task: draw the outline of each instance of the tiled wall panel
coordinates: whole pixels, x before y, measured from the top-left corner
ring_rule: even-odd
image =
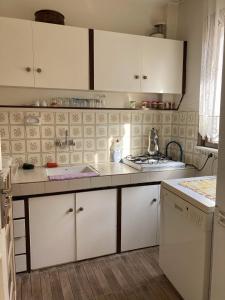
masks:
[[[133,154],[135,155],[144,153],[147,149],[148,143],[148,134],[152,127],[158,128],[159,132],[160,151],[164,153],[166,144],[171,140],[175,140],[181,143],[184,150],[185,157],[185,161],[189,163],[198,163],[198,154],[194,148],[197,143],[198,121],[198,113],[194,112],[152,111],[112,110],[108,111],[94,110],[62,110],[60,111],[52,109],[41,110],[35,109],[21,109],[19,112],[12,109],[0,112],[0,132],[2,140],[2,149],[3,153],[12,155],[15,160],[20,164],[24,162],[29,162],[33,163],[37,166],[45,165],[47,161],[56,161],[60,164],[68,164],[102,162],[109,161],[110,157],[109,152],[112,140],[117,139],[121,140],[123,151],[123,155]],[[65,139],[65,130],[68,130],[70,138],[74,138],[75,146],[60,148],[55,146],[55,138]],[[33,115],[41,119],[41,126],[25,125],[25,117]],[[171,146],[170,153],[174,158],[178,158],[178,150],[175,146]]]

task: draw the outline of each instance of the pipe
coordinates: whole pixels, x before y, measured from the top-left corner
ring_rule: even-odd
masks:
[[[180,160],[182,163],[183,159],[183,150],[181,144],[175,141],[170,141],[166,146],[166,153],[165,154],[167,158],[168,156],[168,149],[169,145],[174,143],[175,144],[179,147],[180,151]]]

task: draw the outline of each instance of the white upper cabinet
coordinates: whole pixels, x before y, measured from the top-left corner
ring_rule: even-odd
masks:
[[[37,22],[33,22],[33,33],[34,55],[35,87],[50,88],[81,89],[86,91],[89,87],[89,63],[88,29],[66,26]]]
[[[158,93],[182,94],[183,62],[183,41],[178,41],[97,30],[94,30],[93,44],[89,44],[89,36],[88,29],[16,19],[0,17],[0,39],[1,43],[0,52],[0,86],[9,86],[68,89],[89,90],[89,75],[92,86],[94,81],[94,90],[126,92],[135,92]],[[90,60],[91,71],[89,70],[89,56],[94,58]],[[89,46],[94,52],[89,52]]]
[[[157,93],[180,94],[182,93],[183,63],[183,51],[184,43],[181,41],[148,37],[142,37],[142,58],[141,91],[144,92]]]
[[[0,85],[5,86],[21,86],[32,87],[34,86],[33,65],[32,33],[32,22],[23,20],[0,17]]]
[[[77,89],[86,90],[89,88],[89,48],[88,29],[37,22],[7,18],[0,18],[0,39],[1,43],[0,52],[0,85],[7,86],[39,87],[46,88]]]
[[[100,90],[159,93],[182,94],[183,63],[183,42],[179,41],[140,36],[118,33],[94,30],[94,90]]]
[[[94,90],[136,92],[140,91],[140,75],[141,69],[140,44],[140,37],[132,35],[119,33],[95,30],[94,33]]]

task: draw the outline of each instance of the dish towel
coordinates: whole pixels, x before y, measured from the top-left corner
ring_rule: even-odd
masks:
[[[51,182],[52,181],[69,180],[74,179],[88,177],[92,177],[99,176],[99,174],[94,173],[96,172],[91,173],[93,172],[89,172],[87,173],[72,174],[58,175],[54,175],[48,176],[48,178]]]

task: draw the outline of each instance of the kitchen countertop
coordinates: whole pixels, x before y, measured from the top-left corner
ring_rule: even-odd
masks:
[[[195,190],[187,186],[185,186],[181,185],[188,182],[209,180],[214,180],[217,178],[214,176],[201,176],[203,177],[184,178],[168,180],[162,182],[162,186],[168,190],[174,193],[186,201],[207,213],[214,212],[215,206],[215,199],[208,197],[204,193],[198,192]]]
[[[16,174],[14,175],[12,179],[12,183],[17,184],[23,183],[27,183],[42,182],[49,181],[47,176],[46,173],[46,168],[42,167],[36,167],[36,168],[32,170],[28,170],[18,169]],[[92,167],[99,172],[100,176],[122,175],[127,174],[136,173],[140,172],[139,171],[124,164],[120,163],[101,163],[97,164],[91,164]]]
[[[117,186],[125,186],[134,184],[156,182],[168,179],[194,176],[195,171],[193,167],[188,167],[180,169],[175,169],[146,172],[141,172],[122,163],[93,163],[95,164],[89,164],[99,172],[100,176],[57,181],[49,181],[44,167],[37,167],[32,170],[28,170],[18,169],[16,173],[12,177],[12,184],[13,196],[22,196],[43,194],[63,192],[83,190]]]

